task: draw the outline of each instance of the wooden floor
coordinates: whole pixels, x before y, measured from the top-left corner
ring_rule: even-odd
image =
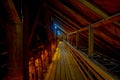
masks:
[[[45,80],[83,80],[80,72],[78,67],[73,58],[68,47],[62,42],[59,42],[59,43],[54,56],[53,59],[52,63],[51,64],[45,77]]]

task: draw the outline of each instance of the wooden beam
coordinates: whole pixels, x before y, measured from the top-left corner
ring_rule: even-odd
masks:
[[[55,9],[50,6],[49,7],[53,12],[54,10],[54,13],[58,14],[60,17],[67,21],[75,27],[79,29],[80,29],[80,26],[74,22],[66,16],[64,15],[59,11]]]
[[[12,0],[8,1],[10,0],[3,0],[4,5],[7,11],[7,13],[10,19],[10,21],[14,21],[14,23],[16,23],[21,22],[20,18],[18,14],[14,4]]]
[[[91,3],[86,0],[79,0],[79,2],[83,3],[83,4],[98,14],[105,18],[109,16],[108,15],[95,6],[91,4]]]
[[[40,8],[37,13],[37,15],[34,21],[33,27],[31,33],[29,37],[29,41],[28,45],[30,46],[34,33],[35,30],[38,23],[38,21],[40,14]]]
[[[80,47],[79,46],[79,32],[76,32],[76,48]]]
[[[64,19],[54,14],[55,15],[55,19],[56,18],[63,24],[69,27],[74,31],[74,30],[78,30],[76,28],[69,24],[72,24],[70,23],[65,20],[62,20]]]
[[[60,18],[54,14],[54,16],[53,16],[55,21],[59,22],[61,26],[59,26],[67,32],[65,33],[68,33],[74,31],[73,29],[65,24],[66,23],[58,19]]]
[[[61,27],[57,26],[57,28],[58,28],[62,31],[67,34],[67,32],[63,29]]]
[[[67,42],[71,43],[70,42],[70,39],[68,34],[66,34],[66,38]]]
[[[28,43],[29,39],[29,12],[28,3],[23,2],[23,13],[24,17],[23,24],[23,46],[24,44],[23,49],[23,60],[24,70],[23,68],[24,74],[24,79],[22,80],[29,80],[29,61],[32,56],[31,52],[29,51],[29,47]]]
[[[95,28],[98,28],[96,27],[102,26],[106,24],[109,24],[114,22],[120,20],[120,13],[118,13],[114,15],[109,17],[97,22],[90,25],[80,29],[81,30],[78,30],[68,34],[70,35],[74,34],[78,31],[80,32],[85,31],[89,29],[90,28],[88,27],[92,25],[94,29]]]
[[[73,29],[68,26],[66,26],[66,25],[61,23],[61,28],[65,30],[66,30],[67,33],[74,31]]]
[[[78,0],[92,10],[104,18],[106,18],[110,16],[95,6],[91,4],[91,3],[86,0]],[[114,22],[114,24],[115,24],[119,26],[120,26],[120,23],[118,22]]]
[[[7,25],[6,26],[7,31],[5,32],[7,32],[8,48],[8,79],[6,80],[23,80],[23,75],[24,77],[23,72],[23,53],[22,55],[23,51],[23,28],[22,23],[15,7],[15,6],[13,2],[13,0],[2,0],[3,2],[3,4],[7,12],[7,15],[9,19],[9,22],[6,22]]]
[[[64,13],[66,14],[64,15],[67,15],[77,22],[85,26],[86,25],[91,24],[89,22],[77,13],[72,10],[66,6],[64,5],[60,2],[56,0],[52,0],[54,1],[49,1],[49,3],[50,3],[55,7],[56,7],[61,11]]]
[[[102,19],[102,16],[101,16],[93,11],[88,7],[82,3],[78,0],[64,0],[69,4],[70,4],[79,11],[76,11],[81,14],[83,14],[83,17],[84,15],[87,20],[89,19],[90,22],[95,21]],[[94,14],[94,18],[93,16]]]
[[[104,49],[102,50],[107,52],[105,55],[110,57],[110,55],[113,55],[119,54],[119,52],[115,50],[110,46],[106,43],[103,43],[99,37],[98,36],[100,35],[97,35],[100,33],[95,31],[97,30],[94,31],[95,35],[94,33],[95,36],[94,41],[96,45],[98,45],[94,47],[96,48],[97,46],[101,48],[102,49]],[[81,37],[86,39],[84,40],[88,39],[88,36],[84,34],[82,34],[80,35],[84,37]],[[114,53],[116,54],[111,54]],[[95,33],[99,33],[97,34]],[[104,47],[103,48],[103,46],[104,46]],[[105,47],[107,48],[104,48]],[[111,53],[111,51],[112,51],[112,52]],[[111,56],[111,57],[112,57],[113,56]],[[114,58],[115,60],[115,57]]]
[[[92,57],[94,52],[93,53],[94,45],[94,35],[93,37],[94,34],[92,25],[91,27],[90,25],[89,29],[88,42],[88,56],[91,58]]]
[[[101,38],[107,42],[109,42],[109,45],[110,43],[113,47],[113,45],[118,46],[120,46],[120,41],[114,39],[109,36],[105,35],[105,34],[98,30],[96,30],[93,32],[97,35],[103,37]]]

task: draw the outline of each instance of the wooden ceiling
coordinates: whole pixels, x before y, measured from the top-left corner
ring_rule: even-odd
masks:
[[[68,33],[71,35],[78,31],[81,37],[82,39],[83,37],[83,42],[85,41],[87,44],[88,34],[88,28],[89,26],[93,26],[94,28],[94,33],[95,49],[96,49],[104,54],[105,54],[112,57],[117,60],[120,61],[119,57],[120,57],[120,21],[120,0],[48,0],[47,3],[48,7],[50,11],[53,15],[52,17],[59,22],[63,26],[59,26],[63,29]],[[84,40],[85,39],[87,40]]]
[[[102,53],[112,57],[120,62],[120,21],[120,0],[22,0],[13,0],[14,4],[15,2],[16,9],[21,19],[22,16],[21,11],[21,9],[23,9],[23,13],[28,11],[27,16],[29,18],[30,40],[32,40],[32,37],[35,30],[36,22],[40,21],[41,23],[42,21],[44,13],[45,15],[44,7],[47,7],[49,11],[51,14],[51,16],[53,19],[61,24],[60,29],[65,32],[71,35],[72,35],[77,31],[79,31],[79,34],[82,41],[86,46],[88,42],[88,28],[89,26],[93,26],[94,28],[94,35],[95,49],[101,52]],[[0,8],[2,11],[0,14],[0,22],[1,24],[5,21],[3,20],[8,18],[8,16],[3,6],[2,1],[2,0],[0,0]]]

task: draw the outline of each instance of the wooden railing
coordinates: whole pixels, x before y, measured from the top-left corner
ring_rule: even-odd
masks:
[[[93,61],[89,59],[87,55],[84,54],[76,49],[70,44],[68,42],[64,41],[67,45],[69,48],[71,52],[71,54],[74,58],[74,60],[79,68],[80,71],[84,79],[85,80],[116,80],[118,79],[114,79],[116,78],[111,75],[106,71],[99,67],[98,68],[98,64],[97,66]]]

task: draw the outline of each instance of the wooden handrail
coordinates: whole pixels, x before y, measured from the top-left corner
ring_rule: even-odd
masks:
[[[91,73],[92,71],[92,75],[93,73],[95,77],[99,80],[103,79],[108,80],[115,80],[114,77],[109,74],[95,64],[86,56],[78,51],[78,50],[73,47],[67,42],[64,40],[64,41],[68,46],[70,48],[75,52],[76,52],[76,54],[79,58],[89,70]]]

